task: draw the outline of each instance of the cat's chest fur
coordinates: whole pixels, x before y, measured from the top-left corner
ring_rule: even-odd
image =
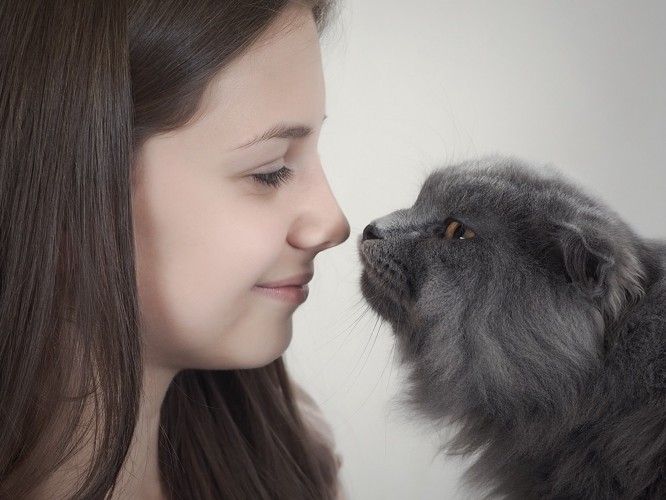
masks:
[[[394,329],[401,357],[409,372],[407,395],[413,410],[443,424],[455,421],[458,431],[448,449],[477,454],[478,458],[468,473],[469,481],[488,485],[496,497],[518,499],[613,498],[666,498],[666,249],[662,243],[641,239],[611,210],[556,174],[539,172],[511,159],[491,158],[443,169],[430,175],[414,205],[372,222],[364,232],[359,248],[363,267],[361,286],[367,301]]]

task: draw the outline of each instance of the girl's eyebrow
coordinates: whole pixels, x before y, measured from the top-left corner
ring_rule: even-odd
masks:
[[[279,124],[272,127],[263,133],[247,142],[233,149],[245,149],[265,141],[276,138],[285,139],[303,138],[312,134],[312,128],[305,125],[295,125]]]
[[[242,149],[246,149],[255,145],[261,142],[277,138],[282,139],[292,139],[308,137],[313,131],[312,127],[298,124],[292,125],[281,123],[272,127],[263,133],[243,144],[235,148],[235,150]],[[322,122],[326,120],[327,116],[324,116]]]

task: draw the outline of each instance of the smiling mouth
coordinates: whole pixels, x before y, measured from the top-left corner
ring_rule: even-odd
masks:
[[[255,291],[265,296],[278,300],[294,304],[300,304],[306,301],[309,294],[309,288],[307,284],[301,285],[277,286],[266,287],[257,285],[253,288]]]
[[[253,290],[267,297],[277,300],[293,304],[301,304],[306,301],[309,294],[309,288],[308,284],[313,277],[312,273],[271,283],[254,285]]]

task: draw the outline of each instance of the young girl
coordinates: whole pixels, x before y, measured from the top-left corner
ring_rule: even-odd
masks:
[[[312,401],[290,382],[280,356],[290,341],[292,312],[306,299],[316,254],[347,239],[349,227],[328,187],[317,153],[317,141],[326,112],[318,36],[330,7],[322,0],[44,0],[0,2],[0,498],[330,499],[338,497],[337,463],[330,442],[312,415]]]

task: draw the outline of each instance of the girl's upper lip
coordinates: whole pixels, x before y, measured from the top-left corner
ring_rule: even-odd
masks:
[[[302,286],[310,282],[313,277],[313,273],[305,273],[288,278],[274,281],[266,283],[261,283],[257,285],[258,287],[267,288],[297,287]]]

